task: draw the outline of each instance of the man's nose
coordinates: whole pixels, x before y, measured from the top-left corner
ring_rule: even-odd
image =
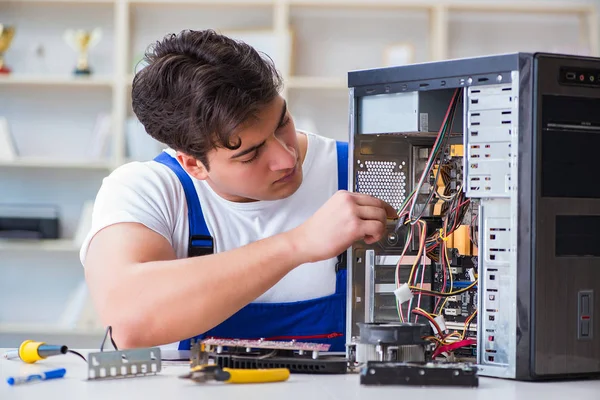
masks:
[[[288,146],[285,142],[278,140],[273,145],[273,150],[272,157],[270,161],[270,169],[274,171],[280,170],[291,169],[295,166],[297,160],[297,156],[296,152],[293,148]]]

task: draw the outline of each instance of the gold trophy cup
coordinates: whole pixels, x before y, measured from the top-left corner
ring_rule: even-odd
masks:
[[[4,64],[3,56],[10,46],[15,33],[15,27],[11,26],[0,24],[0,74],[7,74],[12,71]]]
[[[67,30],[64,34],[64,39],[70,47],[77,51],[78,55],[77,63],[73,73],[76,75],[90,75],[92,71],[89,65],[88,54],[90,49],[94,47],[100,40],[102,36],[101,28],[97,28],[91,31],[81,30]]]

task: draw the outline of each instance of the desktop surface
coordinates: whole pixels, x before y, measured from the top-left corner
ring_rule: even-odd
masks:
[[[178,378],[189,370],[189,365],[179,361],[163,361],[161,370],[157,375],[103,380],[87,380],[87,363],[74,354],[50,357],[33,364],[26,364],[19,360],[0,359],[0,399],[42,399],[48,397],[65,399],[96,399],[125,398],[133,400],[159,398],[217,400],[254,398],[296,400],[304,399],[353,400],[395,400],[412,396],[418,399],[433,396],[451,400],[455,399],[466,400],[502,400],[542,398],[546,400],[574,398],[596,398],[600,390],[600,380],[563,381],[559,382],[522,382],[493,378],[480,377],[478,388],[386,386],[361,386],[359,373],[340,375],[324,375],[292,374],[287,382],[251,384],[233,384],[213,382],[201,384]],[[66,368],[65,378],[29,383],[17,386],[9,386],[7,378],[38,373],[59,368]],[[79,350],[86,357],[91,350]],[[0,349],[0,355],[5,353],[8,349]]]

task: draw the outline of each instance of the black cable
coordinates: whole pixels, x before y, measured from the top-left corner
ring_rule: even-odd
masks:
[[[468,335],[469,329],[471,324],[475,318],[474,316],[469,322],[466,329],[465,336],[466,337],[467,333]]]
[[[447,211],[446,215],[450,229],[447,234],[451,233],[460,226],[465,216],[471,201],[470,199],[465,199],[461,191],[458,196],[453,201],[449,211]],[[464,200],[464,204],[460,205],[463,201]]]
[[[116,344],[113,339],[112,334],[112,326],[108,326],[105,333],[104,337],[101,344],[100,349],[101,352],[104,351],[104,347],[107,337],[110,336],[110,340],[114,348],[114,349],[118,351],[118,348]]]
[[[440,159],[439,166],[437,170],[434,178],[434,182],[430,191],[429,197],[427,199],[424,203],[422,210],[421,208],[421,213],[417,216],[415,220],[417,220],[421,219],[426,209],[433,198],[435,194],[435,192],[437,188],[437,180],[438,180],[441,169],[441,157]]]
[[[86,363],[87,362],[86,358],[83,355],[76,351],[72,350],[69,349],[68,352],[76,355],[83,359]]]

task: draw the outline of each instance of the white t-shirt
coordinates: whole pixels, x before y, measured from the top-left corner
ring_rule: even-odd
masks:
[[[238,203],[225,200],[214,192],[206,182],[191,177],[197,192],[207,226],[215,242],[215,252],[227,251],[273,235],[293,229],[302,223],[317,211],[338,190],[337,156],[335,140],[304,132],[308,139],[308,147],[303,166],[303,181],[297,192],[283,200]],[[140,223],[165,237],[173,247],[178,258],[187,258],[189,230],[186,199],[182,185],[174,173],[165,165],[153,161],[143,162],[134,162],[121,166],[104,179],[95,201],[92,219],[92,227],[80,249],[80,259],[83,265],[90,240],[97,232],[110,225],[125,222],[135,222]],[[274,286],[258,298],[255,302],[288,302],[311,299],[335,293],[335,258],[329,260],[301,265],[293,270]]]

